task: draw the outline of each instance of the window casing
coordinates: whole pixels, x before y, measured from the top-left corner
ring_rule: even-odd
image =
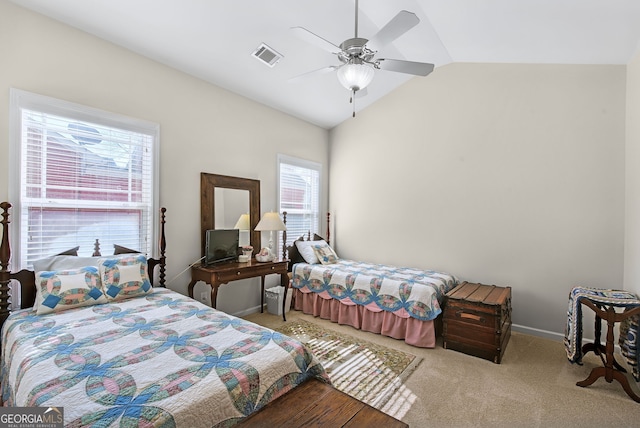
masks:
[[[154,256],[156,238],[158,202],[158,147],[159,125],[15,89],[11,89],[10,200],[13,206],[12,225],[13,268],[29,268],[35,260],[79,246],[79,255],[91,256],[97,238],[103,255],[112,254],[113,244],[121,245]]]
[[[295,240],[303,235],[319,233],[320,224],[321,164],[283,155],[278,155],[278,209],[280,213],[287,211],[287,244],[291,244]],[[282,238],[280,234],[278,245],[282,244]],[[278,251],[282,251],[281,246]]]

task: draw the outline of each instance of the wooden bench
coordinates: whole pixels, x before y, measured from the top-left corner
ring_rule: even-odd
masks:
[[[312,426],[341,427],[374,427],[395,428],[408,427],[408,425],[320,381],[316,379],[311,379],[270,403],[238,424],[237,427],[307,427]]]

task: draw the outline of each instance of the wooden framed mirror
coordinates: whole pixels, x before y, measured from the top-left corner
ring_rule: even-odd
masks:
[[[250,244],[254,249],[254,254],[260,250],[260,233],[254,230],[260,219],[260,181],[258,180],[207,173],[201,172],[201,254],[205,256],[206,231],[210,229],[231,229],[242,214],[249,214],[250,231],[248,231]]]

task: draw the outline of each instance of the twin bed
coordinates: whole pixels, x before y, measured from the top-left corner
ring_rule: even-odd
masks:
[[[428,270],[405,268],[340,259],[330,246],[328,241],[317,235],[298,238],[292,245],[286,246],[286,232],[283,237],[286,256],[290,261],[294,308],[308,314],[359,329],[403,340],[412,346],[434,348],[440,331],[442,306],[445,294],[458,284],[458,279],[450,274]],[[329,235],[329,217],[327,217],[327,238]]]
[[[216,310],[164,287],[164,210],[162,221],[161,258],[149,259],[139,254],[123,254],[100,257],[87,261],[71,256],[57,256],[45,262],[53,270],[9,272],[10,253],[8,237],[8,203],[1,203],[3,236],[0,251],[0,320],[3,324],[1,341],[2,404],[6,406],[33,406],[63,408],[65,426],[128,426],[207,427],[232,425],[311,378],[329,382],[323,367],[301,343],[281,334]],[[9,288],[15,289],[11,297],[20,292],[20,309],[11,309]],[[152,285],[156,265],[160,272],[158,284]],[[19,288],[11,284],[12,280],[20,280]]]

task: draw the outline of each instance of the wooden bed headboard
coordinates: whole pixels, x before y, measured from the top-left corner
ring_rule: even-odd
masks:
[[[291,271],[292,265],[298,261],[294,260],[298,254],[297,249],[293,243],[297,240],[305,240],[307,241],[323,239],[328,243],[330,243],[330,213],[327,211],[325,238],[315,234],[312,236],[310,231],[308,231],[306,236],[297,237],[291,243],[291,245],[287,245],[287,233],[285,228],[282,235],[282,260],[289,259],[290,261],[288,269]],[[283,211],[283,222],[286,227],[287,219],[287,212]]]
[[[9,268],[9,264],[11,257],[11,251],[9,241],[9,211],[11,204],[7,202],[1,202],[0,205],[1,212],[2,236],[0,247],[0,328],[11,312],[11,281],[15,280],[19,282],[20,302],[20,309],[26,308],[32,306],[35,301],[36,294],[35,275],[34,271],[24,269],[17,272],[11,272]],[[156,266],[159,266],[158,287],[165,287],[166,269],[166,255],[165,218],[166,208],[160,208],[160,236],[159,243],[160,258],[148,258],[148,268],[150,280],[153,286],[154,278],[153,272]],[[99,256],[99,241],[96,239],[96,247],[94,252],[94,256]],[[120,251],[125,250],[124,247],[120,247]]]

